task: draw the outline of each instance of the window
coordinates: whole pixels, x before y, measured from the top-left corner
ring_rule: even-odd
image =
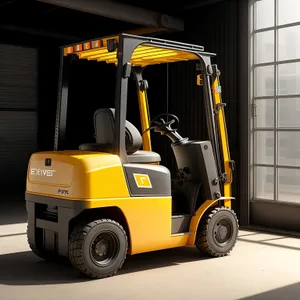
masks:
[[[255,11],[254,26],[256,30],[268,27],[273,27],[274,25],[274,0],[264,0],[262,1],[257,1],[255,4],[254,9]]]
[[[270,164],[270,165],[274,164],[274,133],[271,131],[256,131],[254,136],[255,140],[254,146],[255,148],[255,157],[254,159],[255,163],[260,164]]]
[[[280,61],[284,60],[295,59],[299,59],[300,57],[300,25],[292,27],[282,28],[278,30],[278,58]]]
[[[299,82],[300,78],[300,61],[296,63],[292,63],[282,64],[278,65],[278,95],[287,95],[300,94],[300,86]]]
[[[300,0],[252,0],[251,57],[251,83],[252,87],[251,100],[253,107],[253,162],[254,167],[253,178],[253,190],[254,200],[270,200],[292,202],[300,204],[300,69]]]
[[[255,182],[254,189],[255,187],[255,192],[254,194],[256,199],[263,199],[274,200],[274,168],[268,167],[255,167],[254,176],[255,174]]]
[[[255,115],[256,113],[255,119],[255,123],[254,124],[255,128],[273,128],[274,126],[274,99],[260,99],[254,101],[255,109]],[[299,103],[300,105],[300,100]]]
[[[274,66],[263,66],[259,67],[256,67],[254,73],[255,80],[255,84],[254,88],[255,92],[254,93],[256,97],[270,96],[274,95]]]
[[[258,33],[255,36],[255,52],[256,54],[255,59],[255,63],[261,63],[270,62],[274,61],[274,31],[270,30],[271,31],[266,31]]]
[[[298,0],[277,0],[277,4],[278,18],[278,25],[283,25],[300,21],[300,1]],[[276,1],[272,0],[272,3]]]
[[[276,125],[280,128],[296,128],[300,130],[300,98],[281,98],[283,99],[278,99],[277,103],[278,115],[278,125]],[[268,118],[263,119],[262,121],[263,116],[259,119],[259,123],[268,122],[264,120]],[[271,118],[270,115],[269,118]]]
[[[300,199],[300,184],[299,186],[300,178],[300,169],[279,169],[278,178],[278,200],[288,202],[295,202],[299,203]]]

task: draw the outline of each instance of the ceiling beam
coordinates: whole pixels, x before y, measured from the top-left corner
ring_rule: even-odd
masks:
[[[125,22],[137,24],[149,27],[161,28],[165,28],[171,30],[180,31],[184,31],[184,20],[170,16],[157,12],[149,10],[144,9],[139,7],[129,5],[115,1],[109,0],[63,0],[37,0],[37,1],[46,3],[83,12],[101,16],[113,19],[120,20]]]
[[[216,3],[226,1],[224,0],[201,0],[203,1],[198,0],[191,3],[185,4],[187,5],[180,6],[176,8],[176,12],[191,10],[205,6],[211,5]]]
[[[35,42],[38,43],[40,39],[48,39],[49,44],[53,44],[54,46],[58,45],[62,45],[79,42],[87,39],[91,39],[95,36],[86,35],[82,36],[74,36],[71,34],[66,33],[64,34],[43,29],[37,29],[19,25],[19,26],[11,24],[0,24],[1,36],[15,36],[8,33],[13,32],[16,34],[21,34],[26,38],[27,36],[28,41],[31,40],[28,36],[36,36]],[[122,33],[127,33],[131,34],[140,35],[156,36],[165,32],[168,32],[168,30],[156,28],[137,28],[135,29],[123,30]],[[116,34],[115,30],[114,32],[106,32],[106,34]]]
[[[154,36],[170,32],[168,29],[162,28],[144,27],[140,28],[138,28],[129,30],[125,30],[121,32],[124,33],[126,33],[134,35],[140,35],[146,36],[144,35],[150,36]]]

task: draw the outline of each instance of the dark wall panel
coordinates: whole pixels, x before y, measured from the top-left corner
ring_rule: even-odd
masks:
[[[37,109],[37,51],[34,49],[0,44],[0,109]]]
[[[0,139],[1,143],[0,152],[0,167],[1,189],[10,189],[14,192],[16,188],[18,189],[23,187],[25,181],[28,162],[31,153],[36,152],[37,138],[37,112],[32,112],[0,111]]]
[[[36,151],[37,145],[37,113],[38,101],[37,92],[38,88],[37,81],[37,49],[27,48],[1,44],[0,47],[0,142],[0,186],[2,190],[9,192],[14,192],[19,189],[24,189],[28,160],[32,152]]]
[[[260,226],[266,228],[270,228],[280,230],[295,231],[300,232],[300,221],[299,217],[300,211],[300,206],[296,204],[292,203],[288,203],[276,201],[250,201],[251,217],[251,225]]]

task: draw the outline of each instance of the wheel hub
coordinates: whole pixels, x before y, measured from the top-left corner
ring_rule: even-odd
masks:
[[[114,260],[117,257],[120,246],[119,241],[117,237],[113,232],[109,231],[104,231],[94,238],[95,239],[91,242],[90,251],[90,256],[93,262],[97,265],[101,267],[107,266],[111,264]]]
[[[228,229],[223,225],[221,225],[218,230],[218,234],[222,240],[223,239],[226,238],[228,231]]]
[[[108,243],[103,239],[102,239],[96,244],[95,249],[96,254],[102,257],[103,256],[107,254],[108,248]]]
[[[232,223],[227,219],[221,219],[217,222],[216,222],[214,230],[214,239],[217,245],[223,247],[230,241],[232,234],[233,229],[232,227]]]

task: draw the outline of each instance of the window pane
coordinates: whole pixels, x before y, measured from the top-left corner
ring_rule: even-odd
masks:
[[[254,21],[255,19],[254,27],[255,29],[259,29],[274,26],[274,0],[261,0],[263,1],[259,1],[255,2],[254,11],[255,16]]]
[[[278,200],[280,201],[295,202],[300,203],[300,170],[292,169],[279,169],[278,172]]]
[[[300,94],[300,63],[290,63],[286,64],[278,65],[278,94],[280,95],[293,94]]]
[[[278,30],[278,60],[280,60],[295,59],[300,58],[300,26],[297,26],[293,27],[285,28]],[[299,20],[300,22],[300,17]]]
[[[274,168],[268,167],[255,167],[255,182],[254,197],[257,198],[263,199],[274,200]]]
[[[278,162],[280,165],[299,166],[300,164],[300,132],[278,132]],[[300,186],[300,181],[299,184]]]
[[[259,67],[255,68],[254,77],[255,77],[254,81],[255,85],[255,90],[254,92],[255,96],[270,96],[274,95],[274,66],[265,66],[263,67]]]
[[[256,108],[255,127],[258,128],[264,127],[265,128],[270,128],[270,127],[274,128],[274,99],[263,99],[255,101]]]
[[[288,98],[284,99],[278,99],[278,127],[285,128],[300,128],[300,98]]]
[[[259,132],[255,132],[255,163],[258,164],[269,164],[274,165],[274,133],[272,130],[271,132],[267,131],[257,131]]]
[[[278,19],[279,25],[281,25],[300,21],[300,1],[298,0],[278,0]]]
[[[255,34],[255,50],[254,48],[255,54],[254,53],[255,58],[255,63],[261,63],[274,61],[274,31],[265,31],[267,32],[263,32]]]

